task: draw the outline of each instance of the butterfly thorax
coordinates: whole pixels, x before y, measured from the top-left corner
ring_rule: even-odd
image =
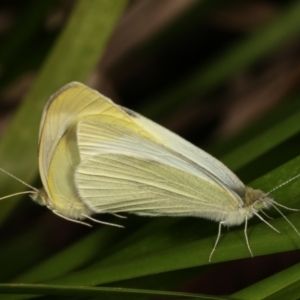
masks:
[[[257,189],[254,189],[250,187],[246,187],[245,191],[245,195],[242,200],[242,205],[235,210],[229,211],[225,211],[219,212],[219,216],[214,215],[213,219],[216,221],[221,221],[228,226],[241,225],[247,218],[247,220],[253,217],[253,215],[263,209],[269,208],[272,204],[272,199],[262,191]]]
[[[251,218],[261,210],[263,209],[267,209],[272,205],[272,201],[273,201],[267,194],[260,190],[251,188],[252,187],[246,187],[244,199],[243,200],[244,204],[237,212],[239,215],[240,223],[238,224],[242,223],[242,217],[244,218],[243,222],[244,221]]]

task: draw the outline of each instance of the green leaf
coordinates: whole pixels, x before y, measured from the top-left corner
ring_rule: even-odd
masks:
[[[107,0],[91,0],[89,1],[79,0],[76,5],[68,22],[46,60],[34,84],[22,105],[19,109],[2,138],[0,146],[0,153],[1,167],[26,182],[32,182],[36,176],[38,168],[37,163],[37,141],[39,125],[44,105],[49,97],[59,88],[71,81],[85,81],[91,73],[106,47],[109,38],[127,2],[126,0],[122,0],[115,2]],[[16,183],[6,176],[0,179],[3,187],[2,194],[7,195],[16,191]],[[15,201],[5,201],[1,203],[0,218],[0,222],[3,222],[16,203]]]

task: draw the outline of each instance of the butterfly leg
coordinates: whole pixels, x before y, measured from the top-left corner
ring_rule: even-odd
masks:
[[[220,238],[221,234],[221,229],[222,225],[226,224],[226,222],[225,221],[221,221],[219,224],[218,234],[213,248],[210,254],[209,258],[209,262],[211,262],[211,259],[214,252],[216,248]]]
[[[53,213],[60,217],[69,221],[77,223],[90,227],[92,227],[92,225],[88,224],[88,223],[77,220],[71,218],[65,217],[67,216],[62,215],[56,211],[54,210],[52,210]],[[51,210],[51,209],[49,206],[48,208]]]
[[[122,228],[124,228],[124,226],[117,224],[106,222],[98,220],[87,215],[83,214],[82,215],[82,216],[91,220],[97,223],[98,223],[111,226]]]
[[[248,217],[246,213],[245,216],[245,222],[244,233],[247,246],[251,256],[253,257],[253,254],[251,249],[250,246],[247,233],[248,219]]]
[[[123,219],[128,219],[126,218],[128,217],[124,216],[114,213],[108,213],[116,217]]]

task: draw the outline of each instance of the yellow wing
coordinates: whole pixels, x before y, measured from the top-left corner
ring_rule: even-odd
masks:
[[[65,86],[56,93],[50,98],[45,106],[40,127],[39,142],[39,164],[40,174],[44,188],[48,196],[48,200],[50,208],[65,216],[73,218],[80,218],[81,213],[90,214],[90,211],[78,196],[74,183],[74,169],[79,162],[79,158],[77,146],[76,128],[77,122],[87,116],[98,115],[110,115],[114,116],[119,110],[111,101],[93,90],[79,83],[74,82]]]
[[[43,184],[47,186],[47,179],[50,162],[59,142],[69,127],[73,125],[84,116],[94,114],[100,114],[104,110],[113,107],[110,100],[101,95],[95,91],[79,83],[73,82],[62,88],[53,95],[51,97],[46,104],[44,109],[40,126],[39,137],[39,158],[40,174],[42,178]]]

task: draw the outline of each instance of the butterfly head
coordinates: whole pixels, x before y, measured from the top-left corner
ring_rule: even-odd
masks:
[[[39,190],[35,192],[30,195],[31,199],[36,203],[42,206],[48,206],[48,196],[45,190],[43,189],[39,189]]]
[[[272,206],[272,204],[273,200],[264,192],[260,190],[251,188],[252,187],[247,187],[246,189],[245,198],[246,206],[257,212],[263,209],[267,209]]]

